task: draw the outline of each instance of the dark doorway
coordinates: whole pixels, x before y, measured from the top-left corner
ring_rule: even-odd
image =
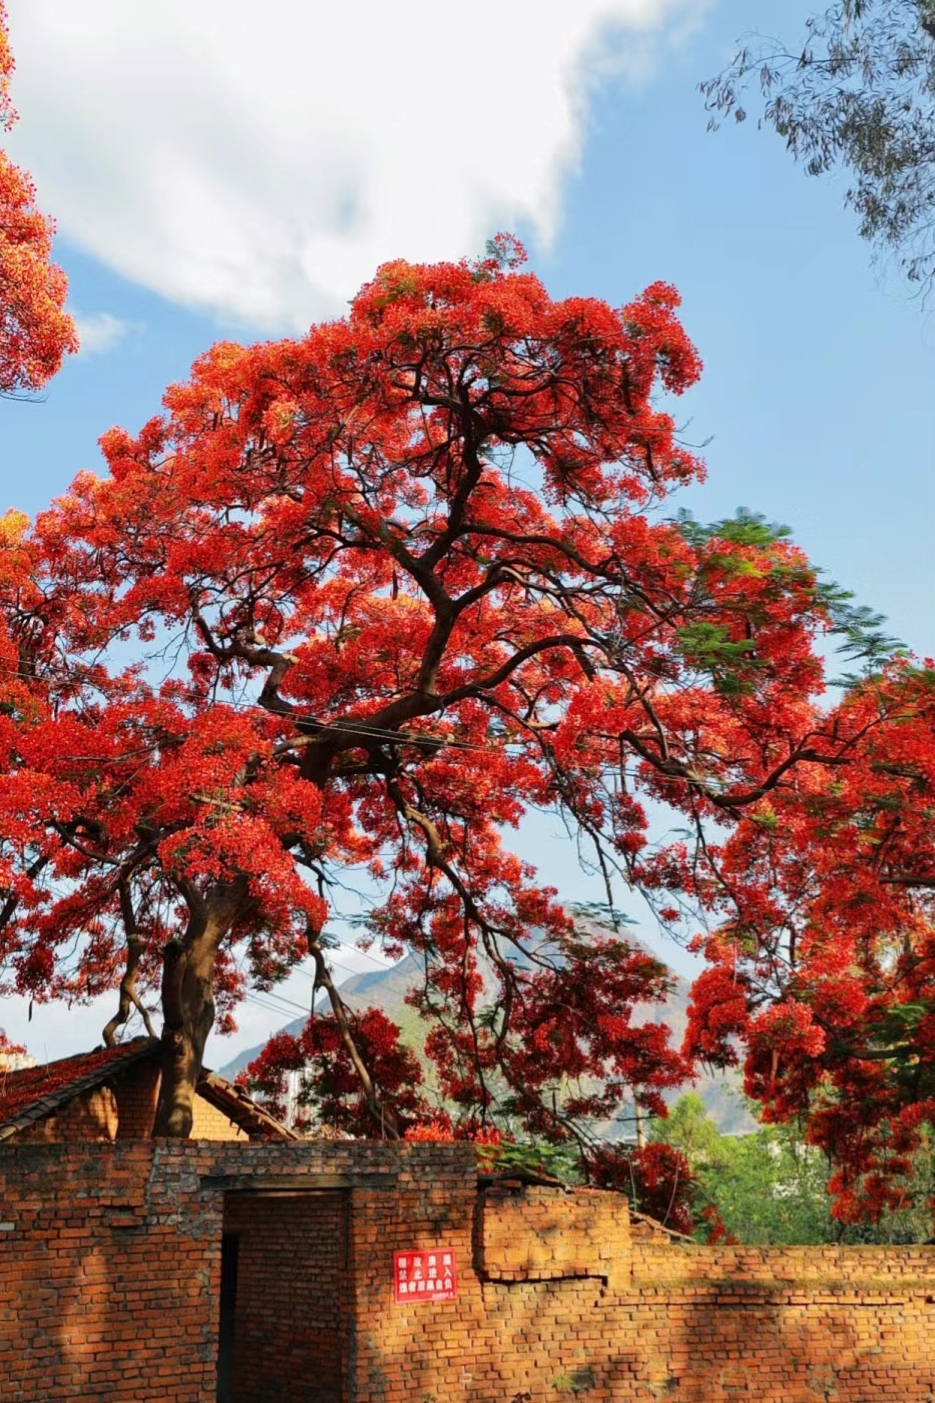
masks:
[[[233,1384],[233,1357],[235,1314],[237,1294],[237,1274],[239,1239],[235,1233],[224,1233],[222,1237],[220,1294],[220,1312],[218,1354],[217,1403],[234,1403]]]
[[[343,1403],[348,1290],[347,1197],[345,1191],[325,1190],[294,1192],[228,1192],[225,1197],[223,1241],[237,1244],[228,1248],[227,1285],[233,1296],[225,1311],[225,1278],[222,1246],[222,1296],[218,1362],[218,1403]]]

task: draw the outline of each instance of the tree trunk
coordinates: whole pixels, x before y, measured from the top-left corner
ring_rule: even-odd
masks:
[[[136,978],[144,947],[137,938],[128,937],[126,968],[119,989],[118,1011],[108,1022],[103,1031],[102,1036],[105,1046],[112,1047],[116,1045],[116,1031],[127,1023],[134,1008],[140,1013],[148,1036],[154,1038],[155,1032],[148,1012],[140,999],[136,985]]]
[[[186,893],[189,909],[189,924],[183,939],[169,942],[164,951],[162,1002],[164,1021],[162,1035],[161,1080],[153,1133],[158,1136],[187,1140],[192,1130],[195,1092],[202,1068],[205,1045],[214,1020],[213,982],[218,948],[236,918],[242,913],[247,901],[247,879],[239,878],[216,887],[204,898],[192,891]]]

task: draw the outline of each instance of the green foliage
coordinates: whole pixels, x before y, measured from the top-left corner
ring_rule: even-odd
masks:
[[[680,533],[687,542],[698,549],[714,540],[755,547],[762,549],[791,536],[791,529],[784,525],[768,522],[764,516],[740,507],[732,518],[726,518],[707,525],[697,522],[689,510],[681,509],[674,520]]]
[[[586,918],[601,929],[611,932],[616,932],[622,927],[628,925],[632,926],[637,924],[633,917],[620,909],[604,902],[589,901],[571,903],[571,908],[576,917]]]
[[[725,607],[720,586],[724,578],[744,576],[762,578],[781,589],[800,579],[809,588],[815,576],[810,568],[768,549],[789,537],[790,529],[740,507],[734,516],[703,526],[688,511],[679,512],[673,524],[692,549],[703,553],[704,565],[697,584],[703,591],[710,582],[708,603],[712,610]],[[740,598],[734,608],[733,623],[714,622],[701,616],[678,631],[681,654],[688,666],[710,678],[717,692],[726,697],[740,697],[752,694],[764,672],[764,659],[757,656],[756,629],[765,620],[763,601],[772,591],[766,590],[758,604]],[[738,547],[760,552],[759,561],[750,558]]]
[[[672,1144],[684,1153],[701,1185],[702,1200],[696,1208],[696,1218],[707,1204],[716,1206],[728,1235],[745,1244],[813,1244],[837,1241],[841,1230],[831,1217],[827,1183],[830,1169],[820,1152],[799,1143],[794,1126],[765,1126],[747,1136],[723,1136],[707,1116],[701,1096],[690,1092],[673,1105],[667,1120],[652,1121],[651,1138]]]
[[[573,1369],[570,1373],[557,1375],[552,1382],[552,1387],[554,1391],[575,1394],[586,1392],[595,1386],[595,1377],[593,1372],[588,1366]]]
[[[724,1147],[731,1138],[721,1135],[712,1119],[708,1116],[702,1096],[696,1092],[690,1092],[682,1095],[670,1109],[667,1119],[653,1118],[650,1123],[649,1140],[655,1143],[666,1143],[679,1150],[686,1157],[693,1171],[697,1172],[722,1161],[727,1153]]]
[[[863,664],[860,674],[846,674],[832,684],[850,687],[878,672],[893,658],[905,656],[905,645],[886,631],[886,618],[865,606],[855,605],[853,593],[832,582],[824,581],[819,583],[816,592],[816,602],[825,609],[831,626],[831,633],[840,640],[836,651],[846,660]]]
[[[814,604],[826,615],[831,634],[838,639],[837,652],[847,661],[861,664],[860,674],[847,674],[832,684],[849,687],[880,671],[893,658],[906,656],[905,644],[888,632],[885,617],[854,601],[854,594],[833,581],[813,580]],[[711,675],[723,689],[745,691],[750,687],[750,670],[757,665],[751,642],[731,640],[725,629],[700,621],[683,630],[680,636],[686,661]],[[680,510],[674,522],[680,534],[696,550],[721,542],[763,550],[791,536],[790,528],[740,507],[734,516],[705,525],[695,520],[690,511]],[[709,565],[742,572],[743,558],[717,553],[709,557]],[[788,578],[790,566],[776,564],[776,571]]]
[[[576,1183],[580,1181],[580,1156],[576,1146],[538,1141],[506,1142],[497,1145],[481,1146],[480,1150],[485,1170],[498,1175],[508,1173],[543,1175],[559,1179],[566,1183]]]
[[[683,655],[688,662],[697,668],[715,675],[727,675],[745,663],[754,647],[752,640],[732,641],[726,626],[699,620],[686,625],[677,632]]]
[[[762,663],[754,656],[756,644],[752,639],[732,640],[726,627],[708,622],[696,621],[678,630],[678,637],[684,659],[691,668],[708,676],[717,692],[726,697],[737,697],[749,695],[755,690],[755,675]]]
[[[715,1206],[729,1236],[746,1245],[815,1245],[835,1242],[876,1244],[925,1242],[931,1231],[931,1201],[935,1194],[935,1131],[926,1134],[921,1152],[913,1159],[912,1173],[906,1181],[904,1203],[897,1211],[885,1211],[878,1221],[846,1225],[831,1217],[831,1199],[827,1187],[832,1168],[818,1149],[803,1143],[796,1125],[762,1125],[751,1135],[722,1135],[707,1115],[702,1098],[696,1092],[681,1096],[666,1118],[651,1121],[650,1139],[672,1145],[685,1155],[701,1188],[693,1215],[701,1223],[704,1207]]]
[[[764,1126],[749,1136],[728,1138],[724,1159],[699,1176],[707,1193],[716,1204],[728,1233],[742,1242],[754,1244],[819,1244],[837,1241],[841,1234],[840,1226],[831,1217],[831,1201],[827,1188],[830,1169],[823,1155],[814,1147],[802,1144],[794,1126]]]
[[[744,121],[743,91],[757,83],[765,100],[761,122],[773,127],[810,176],[844,168],[852,178],[844,199],[857,213],[862,237],[894,250],[910,279],[928,283],[935,275],[935,117],[935,0],[836,0],[805,22],[805,34],[786,47],[781,40],[755,35],[740,49],[724,73],[700,85],[715,128],[723,115]]]

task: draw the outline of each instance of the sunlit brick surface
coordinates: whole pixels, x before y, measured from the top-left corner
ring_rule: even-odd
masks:
[[[518,1188],[477,1192],[471,1149],[463,1146],[352,1144],[117,1143],[0,1147],[0,1398],[3,1403],[97,1403],[215,1403],[222,1229],[240,1232],[244,1257],[235,1403],[305,1403],[372,1403],[508,1403],[527,1392],[535,1403],[679,1403],[930,1403],[935,1391],[935,1249],[924,1247],[785,1249],[698,1247],[676,1244],[628,1220],[623,1200],[606,1194]],[[443,1243],[457,1254],[458,1299],[393,1303],[393,1253],[430,1249]],[[277,1190],[274,1198],[248,1192],[250,1185]]]

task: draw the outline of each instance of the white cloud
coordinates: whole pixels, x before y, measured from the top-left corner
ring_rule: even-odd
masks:
[[[579,155],[590,84],[606,76],[608,56],[630,76],[653,34],[706,8],[710,0],[475,0],[469,8],[424,0],[264,0],[161,0],[155,5],[116,0],[9,0],[11,34],[17,63],[14,97],[22,119],[14,135],[15,154],[36,176],[42,203],[57,216],[61,231],[126,276],[178,301],[271,327],[306,325],[311,318],[335,311],[388,256],[431,259],[478,251],[490,230],[529,221],[543,242],[556,230],[563,177]]]
[[[85,315],[77,312],[71,312],[79,336],[81,352],[85,354],[104,354],[115,348],[128,334],[137,329],[135,325],[106,312]]]

